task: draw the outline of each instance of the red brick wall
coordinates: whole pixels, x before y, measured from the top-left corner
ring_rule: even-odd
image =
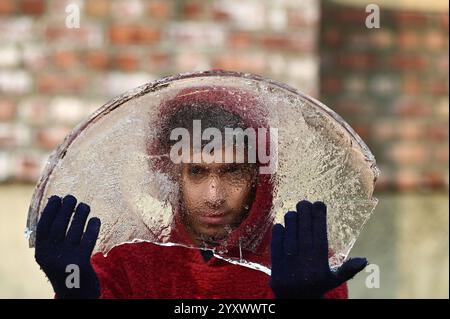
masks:
[[[112,97],[138,85],[163,76],[183,72],[216,68],[252,72],[289,83],[314,96],[318,95],[318,57],[317,52],[319,8],[319,0],[290,1],[228,0],[206,1],[126,0],[0,0],[0,181],[36,181],[49,153],[76,124]],[[81,7],[80,29],[70,29],[65,26],[66,6],[73,2]]]
[[[76,124],[112,97],[145,82],[174,73],[214,68],[253,72],[288,83],[313,96],[318,97],[344,117],[365,140],[375,155],[382,171],[378,189],[416,190],[421,189],[448,189],[448,13],[424,13],[381,10],[381,29],[367,29],[364,25],[366,14],[363,8],[342,7],[323,1],[321,9],[319,0],[286,0],[280,1],[260,0],[169,1],[163,0],[52,0],[0,0],[0,181],[36,181],[50,152]],[[65,27],[66,6],[73,2],[81,7],[80,29],[69,29]],[[319,58],[322,62],[319,75]]]
[[[375,155],[382,171],[378,189],[421,190],[448,189],[449,120],[448,39],[448,12],[442,13],[391,11],[380,8],[380,29],[369,29],[365,27],[365,7],[360,8],[340,6],[327,1],[322,4],[321,42],[321,100],[334,109],[346,119],[367,143]]]

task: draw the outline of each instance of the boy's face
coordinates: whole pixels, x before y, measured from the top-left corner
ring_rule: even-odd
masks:
[[[185,163],[181,164],[180,182],[182,201],[184,205],[184,221],[188,231],[196,244],[201,245],[213,246],[226,237],[230,231],[236,228],[246,216],[253,200],[256,172],[256,164],[240,163]],[[235,150],[222,149],[223,152],[235,152]]]

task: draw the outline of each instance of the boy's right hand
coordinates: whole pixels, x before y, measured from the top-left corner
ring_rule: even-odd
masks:
[[[73,195],[68,195],[62,199],[57,196],[52,196],[49,200],[38,223],[36,231],[35,259],[49,279],[54,289],[57,298],[97,298],[101,295],[99,282],[90,262],[90,258],[98,237],[101,224],[99,218],[91,218],[84,233],[84,228],[91,208],[86,204],[80,203],[76,208],[77,200]],[[74,215],[72,223],[69,225],[72,215]]]

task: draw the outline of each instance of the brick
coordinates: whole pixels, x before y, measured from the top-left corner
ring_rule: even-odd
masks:
[[[110,10],[110,0],[86,0],[85,7],[85,11],[89,16],[100,17],[105,17],[109,14]]]
[[[448,12],[446,13],[440,14],[437,19],[440,23],[441,28],[442,28],[448,32],[449,26],[449,16]]]
[[[343,43],[343,33],[336,29],[329,29],[325,31],[324,30],[323,40],[325,44],[331,47],[336,48],[340,47]]]
[[[427,171],[423,172],[422,179],[422,185],[430,189],[441,189],[445,187],[446,186],[445,177],[444,173],[439,171],[433,170],[425,170]]]
[[[308,9],[302,8],[287,8],[286,12],[287,16],[287,25],[292,28],[298,28],[313,27],[319,23],[319,16],[320,16],[318,8],[314,6]]]
[[[311,81],[312,78],[315,78],[318,73],[318,64],[314,57],[305,56],[302,58],[295,58],[289,59],[288,63],[288,67],[286,71],[286,74],[293,79],[298,79],[303,80],[306,82]],[[263,63],[266,61],[260,61]]]
[[[170,67],[172,62],[172,56],[169,54],[165,52],[151,52],[148,60],[149,62],[149,67],[152,69],[164,69]]]
[[[77,6],[80,10],[80,13],[82,13],[84,2],[84,0],[69,0],[49,1],[47,0],[47,9],[50,14],[52,13],[56,13],[59,17],[58,17],[63,23],[66,16],[66,12],[65,11],[68,6],[72,4]]]
[[[301,52],[305,53],[314,52],[316,48],[316,40],[314,35],[307,32],[301,33],[288,34],[284,33],[273,33],[261,34],[259,37],[259,41],[262,46],[268,49],[281,51],[285,50]]]
[[[132,20],[138,19],[142,15],[143,9],[143,3],[139,0],[116,0],[111,3],[111,15],[116,18],[118,18],[122,21],[127,19]]]
[[[417,48],[422,42],[417,31],[413,30],[409,31],[403,31],[398,33],[397,36],[397,43],[401,50],[409,50]]]
[[[362,94],[366,91],[367,87],[367,82],[366,78],[362,76],[358,76],[354,75],[355,76],[348,76],[346,80],[345,81],[345,89],[347,92],[351,92],[351,94]]]
[[[426,131],[426,127],[423,123],[416,121],[409,121],[401,122],[399,120],[396,126],[397,136],[402,139],[414,141],[419,139],[425,136]]]
[[[224,46],[225,40],[225,32],[224,27],[218,24],[198,22],[182,22],[178,23],[172,23],[168,28],[167,33],[169,40],[180,45],[185,45],[191,47],[207,47],[205,48],[213,47],[215,48]]]
[[[393,94],[397,93],[399,89],[399,83],[398,79],[394,76],[390,75],[385,75],[377,74],[370,79],[369,84],[370,90],[375,94],[382,96]]]
[[[45,12],[46,8],[46,2],[43,0],[19,0],[19,9],[18,9],[21,13],[29,15],[38,16],[42,15]]]
[[[108,68],[109,66],[109,57],[107,53],[103,51],[90,51],[85,54],[84,61],[88,68],[91,68],[97,70],[103,70]]]
[[[431,112],[431,107],[425,103],[419,100],[407,99],[401,99],[397,101],[396,101],[394,105],[393,106],[393,110],[394,114],[400,115],[403,116],[426,116],[430,114]]]
[[[11,0],[4,0],[0,1],[0,15],[11,15],[15,12],[16,8],[15,1]]]
[[[49,128],[44,128],[37,130],[35,137],[35,141],[37,142],[39,146],[46,150],[51,150],[57,147],[71,131],[66,127],[51,127]]]
[[[205,5],[199,2],[187,1],[189,2],[183,2],[180,9],[181,15],[183,19],[189,20],[193,20],[201,18],[205,13]]]
[[[0,18],[0,37],[2,44],[7,42],[24,44],[28,41],[34,39],[34,37],[37,33],[36,27],[32,18],[28,16],[19,16],[21,17],[7,18]],[[20,33],[20,37],[16,36]]]
[[[54,62],[57,67],[64,69],[70,69],[78,67],[80,65],[79,56],[77,52],[73,51],[60,51],[55,53],[54,58]]]
[[[449,59],[448,50],[447,53],[441,52],[443,53],[442,55],[437,57],[436,60],[436,72],[441,72],[449,69]]]
[[[337,63],[339,67],[357,69],[372,69],[378,66],[377,58],[373,55],[364,53],[351,53],[349,54],[341,54],[337,56]]]
[[[448,78],[446,79],[437,79],[430,80],[427,84],[427,91],[432,95],[448,95]]]
[[[113,25],[112,27],[111,25],[109,32],[110,40],[111,40],[113,44],[127,44],[138,43],[139,41],[139,31],[137,27],[129,25]]]
[[[35,182],[39,177],[43,169],[43,162],[42,158],[34,154],[19,154],[15,160],[15,164],[13,170],[13,175],[16,180],[27,182]]]
[[[218,22],[221,23],[231,20],[230,14],[226,11],[219,9],[218,10],[217,8],[212,11],[212,16],[213,20]]]
[[[449,149],[448,145],[440,145],[436,150],[435,148],[433,155],[433,159],[438,162],[443,164],[447,164],[448,167],[449,159]]]
[[[27,71],[21,70],[0,70],[0,93],[19,94],[24,94],[30,92],[32,88],[33,83],[32,82],[33,80],[31,76]]]
[[[0,149],[3,149],[8,147],[15,146],[18,144],[15,133],[14,128],[12,124],[4,123],[0,123]]]
[[[28,43],[24,43],[22,47],[23,61],[25,68],[31,71],[40,71],[47,68],[52,62],[51,58],[47,51],[48,49],[44,47],[44,45]]]
[[[140,25],[142,26],[132,25],[112,25],[109,30],[109,37],[113,44],[152,44],[157,42],[160,38],[161,34],[161,30],[156,27],[148,26]]]
[[[47,73],[49,74],[44,74],[37,78],[37,88],[39,92],[44,93],[56,94],[65,93],[80,93],[87,88],[88,83],[88,79],[86,75],[82,74],[75,74],[71,75],[63,74],[51,73]]]
[[[232,47],[239,48],[247,48],[253,45],[255,41],[253,36],[252,33],[248,32],[243,32],[237,31],[235,32],[230,32],[229,31],[227,43]]]
[[[211,62],[205,53],[197,51],[189,51],[185,50],[176,53],[174,60],[175,60],[175,68],[181,72],[188,72],[194,70],[204,70],[212,68]]]
[[[316,33],[310,30],[308,31],[296,32],[292,34],[291,42],[290,45],[290,49],[296,52],[307,53],[316,53],[317,45],[317,37]]]
[[[171,18],[172,10],[171,2],[162,0],[152,0],[145,3],[148,3],[148,7],[147,11],[149,16],[153,18],[165,20],[165,19]]]
[[[340,10],[336,10],[335,12],[328,12],[323,15],[326,16],[334,16],[334,19],[338,22],[342,23],[343,24],[356,24],[362,26],[364,26],[365,21],[367,16],[367,14],[363,8],[358,9],[354,9],[347,7],[344,8]]]
[[[378,140],[382,141],[389,140],[395,137],[397,133],[397,126],[395,122],[391,120],[378,120],[376,124],[375,126],[374,124],[374,137]]]
[[[424,147],[426,146],[416,143],[403,143],[401,144],[397,144],[392,146],[388,151],[388,155],[390,159],[394,161],[394,163],[401,165],[410,164],[421,164],[425,163],[429,156],[428,150]]]
[[[443,123],[441,124],[435,123],[432,125],[430,125],[427,131],[427,135],[430,140],[443,143],[444,142],[448,142],[449,136],[449,132],[448,121],[447,123]]]
[[[278,31],[282,31],[286,29],[287,27],[287,14],[286,9],[280,6],[276,6],[278,7],[273,7],[269,10],[267,10],[267,26],[272,30]]]
[[[416,95],[422,92],[422,85],[420,79],[417,75],[409,74],[408,74],[404,77],[401,85],[403,93],[408,94],[412,94]]]
[[[28,146],[30,141],[30,132],[29,128],[24,125],[20,124],[0,123],[0,148],[17,147],[21,147]]]
[[[138,35],[139,43],[142,44],[152,44],[160,40],[161,36],[161,31],[159,28],[151,26],[140,26],[139,29]]]
[[[18,48],[14,45],[7,45],[3,44],[0,48],[0,67],[13,67],[18,65],[21,61],[21,53]]]
[[[393,16],[392,21],[394,21],[397,26],[405,27],[408,26],[416,28],[419,28],[426,25],[429,22],[426,13],[420,12],[412,12],[402,11],[398,11],[393,13]]]
[[[416,189],[420,185],[421,181],[421,177],[419,173],[417,171],[410,168],[400,168],[396,173],[394,178],[395,182],[395,185],[399,190],[404,191],[408,191]]]
[[[428,67],[428,61],[426,57],[424,56],[417,55],[397,54],[398,55],[393,55],[390,59],[390,65],[394,68],[400,70],[411,71],[422,70]]]
[[[381,28],[371,31],[368,36],[369,36],[371,44],[376,48],[385,50],[389,49],[393,46],[394,40],[394,33]]]
[[[76,97],[69,97],[60,96],[52,98],[49,104],[47,112],[48,116],[48,121],[53,124],[60,125],[73,126],[77,124],[84,118],[88,115],[89,108],[80,98]]]
[[[116,54],[116,55],[113,60],[113,66],[117,68],[125,71],[129,71],[136,70],[139,66],[139,58],[137,55],[130,52],[127,53],[123,52]]]
[[[283,33],[274,33],[270,34],[262,34],[260,38],[260,43],[265,47],[271,49],[277,49],[281,50],[286,49],[290,49],[291,47],[291,38],[289,34]]]
[[[234,27],[243,30],[260,30],[265,27],[266,21],[266,14],[264,6],[261,2],[253,1],[248,2],[236,0],[219,0],[214,2],[212,9],[212,14],[214,21],[220,21],[227,22]]]
[[[39,126],[47,124],[48,114],[48,108],[49,102],[48,98],[33,95],[32,97],[26,98],[19,102],[18,107],[18,117],[20,121],[28,125],[32,125]]]
[[[444,32],[440,32],[436,30],[432,30],[432,31],[427,32],[425,36],[425,48],[429,50],[437,51],[445,49],[447,46],[448,36],[448,32],[445,34]]]
[[[365,50],[369,47],[371,43],[370,39],[367,35],[367,33],[361,32],[352,32],[354,33],[347,34],[347,42],[348,48],[350,48],[353,50]]]
[[[100,24],[84,22],[80,24],[80,28],[69,29],[63,23],[59,24],[50,24],[46,25],[44,30],[45,38],[49,43],[57,44],[61,47],[68,48],[99,48],[103,46],[104,37],[102,27]]]
[[[340,114],[348,114],[353,116],[360,115],[368,116],[372,113],[374,108],[371,105],[370,101],[364,99],[343,97],[336,102],[333,108]]]
[[[15,116],[17,107],[15,103],[11,100],[1,99],[0,102],[0,121],[8,121],[8,122],[13,120]]]
[[[334,94],[338,92],[342,89],[342,83],[341,79],[336,76],[327,76],[324,78],[322,78],[321,84],[321,88],[324,93]]]

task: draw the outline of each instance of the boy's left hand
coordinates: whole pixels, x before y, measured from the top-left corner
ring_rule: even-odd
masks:
[[[336,272],[331,271],[328,261],[329,250],[328,246],[326,216],[326,205],[322,202],[313,203],[304,200],[299,202],[296,207],[297,211],[290,211],[285,214],[285,227],[279,224],[274,225],[272,229],[271,254],[272,266],[272,274],[270,280],[270,285],[277,298],[321,298],[328,291],[337,287],[353,277],[367,266],[367,260],[363,258],[348,259]]]

